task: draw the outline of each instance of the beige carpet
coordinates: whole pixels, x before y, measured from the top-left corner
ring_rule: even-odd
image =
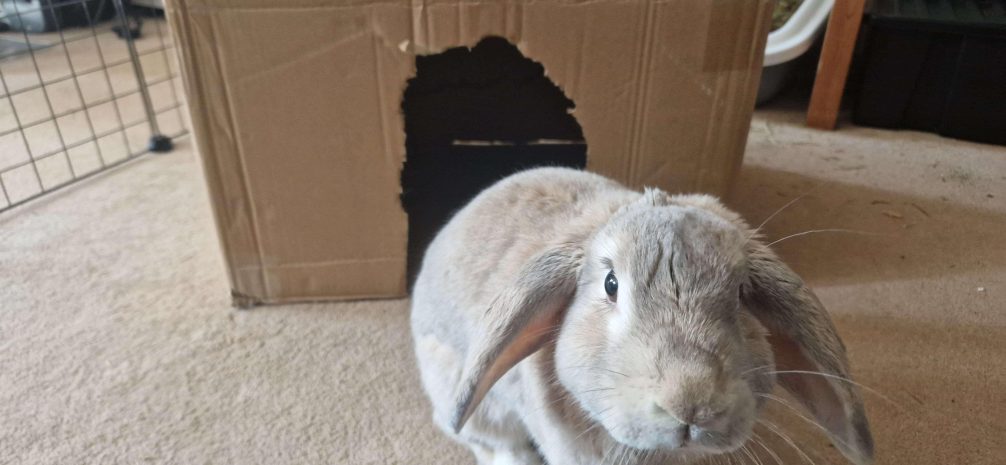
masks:
[[[203,187],[189,143],[185,140],[173,155],[145,157],[114,172],[0,216],[0,464],[469,464],[473,459],[433,430],[414,369],[404,301],[306,305],[237,311],[229,307],[228,291]],[[799,113],[778,109],[760,112],[753,126],[746,165],[732,203],[755,224],[795,196],[811,192],[768,225],[768,236],[778,238],[812,228],[849,228],[879,235],[825,233],[795,237],[779,244],[779,250],[816,288],[833,313],[847,343],[858,379],[878,392],[866,394],[881,465],[1003,464],[1006,456],[1006,172],[1006,150],[907,132],[897,133],[848,127],[831,134],[801,128]],[[775,414],[809,457],[798,456],[785,442],[760,431],[786,463],[843,464],[819,433],[781,408]]]

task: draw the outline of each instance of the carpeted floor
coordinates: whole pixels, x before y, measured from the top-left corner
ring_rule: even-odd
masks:
[[[405,300],[305,305],[238,311],[229,307],[228,290],[198,166],[187,140],[171,155],[145,157],[108,174],[0,215],[0,464],[470,464],[469,454],[441,437],[431,425],[412,359]],[[866,395],[881,465],[1002,464],[1006,449],[1006,149],[959,142],[913,132],[898,133],[848,127],[832,134],[803,129],[798,112],[778,108],[759,112],[752,128],[747,161],[731,204],[756,224],[792,198],[810,192],[767,226],[768,236],[778,238],[810,229],[845,228],[877,234],[825,233],[794,237],[777,245],[782,255],[814,285],[845,337],[858,380],[872,388]],[[802,457],[767,431],[759,432],[786,463],[844,463],[815,429],[780,407],[774,414],[808,457]]]

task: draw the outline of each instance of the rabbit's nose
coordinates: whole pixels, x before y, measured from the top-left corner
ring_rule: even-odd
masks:
[[[691,407],[684,412],[680,417],[683,423],[692,426],[704,426],[713,421],[718,414],[708,407]]]
[[[687,429],[706,429],[714,426],[726,415],[726,410],[717,410],[707,406],[697,406],[693,405],[687,406],[666,407],[658,403],[654,403],[653,410],[659,415],[664,415],[672,417]]]
[[[681,424],[703,428],[710,428],[721,418],[730,405],[725,378],[719,364],[693,360],[680,360],[672,367],[665,367],[666,381],[658,384],[651,398],[657,410],[672,417]]]
[[[684,447],[694,442],[703,440],[707,433],[712,431],[716,431],[719,424],[716,420],[723,417],[723,413],[706,415],[692,414],[690,417],[686,415],[677,422],[677,426],[670,430],[668,442],[673,448]]]

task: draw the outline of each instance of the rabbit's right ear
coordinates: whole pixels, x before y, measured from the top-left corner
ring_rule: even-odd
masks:
[[[540,253],[526,263],[514,283],[495,298],[478,324],[481,331],[471,342],[455,400],[455,409],[451,424],[455,432],[459,432],[493,384],[516,364],[555,338],[564,313],[574,295],[583,253],[579,245],[565,244]]]

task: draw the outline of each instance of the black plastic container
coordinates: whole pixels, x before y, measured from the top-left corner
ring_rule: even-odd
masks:
[[[83,26],[113,17],[116,12],[111,0],[0,0],[0,22],[7,28],[14,30],[35,33],[53,32],[65,28]],[[5,28],[0,25],[0,32]],[[123,3],[128,4],[128,0]]]
[[[972,141],[1006,145],[1006,0],[874,0],[867,17],[861,79],[853,113],[853,121],[859,125],[920,130]]]

